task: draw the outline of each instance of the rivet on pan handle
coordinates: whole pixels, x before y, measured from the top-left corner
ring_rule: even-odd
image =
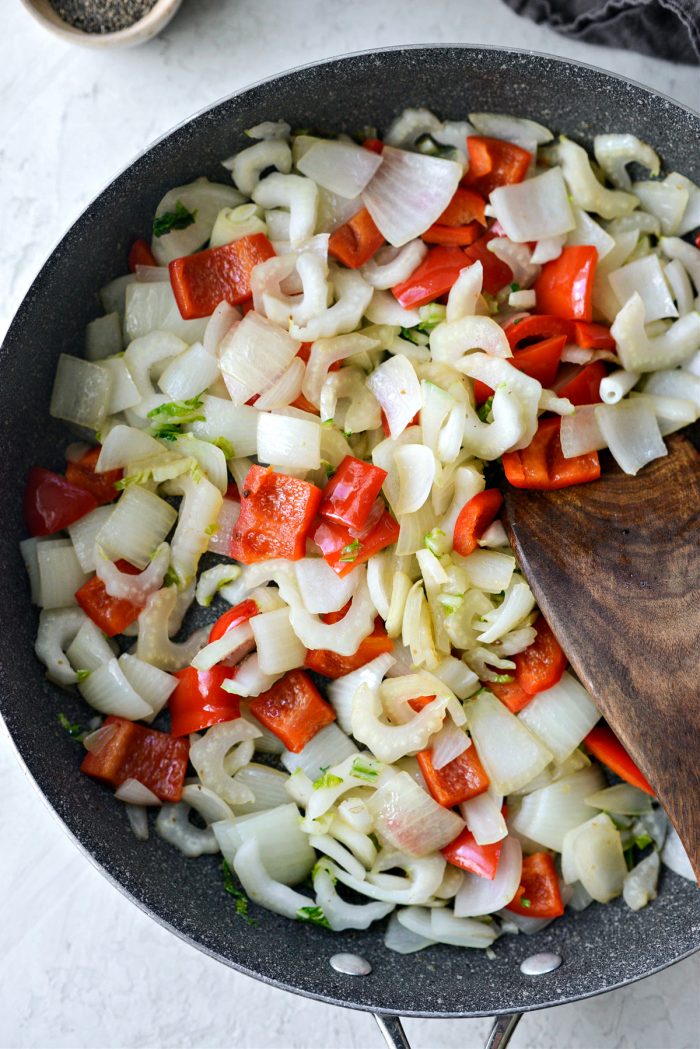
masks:
[[[403,1027],[400,1018],[392,1015],[374,1013],[374,1017],[382,1033],[388,1049],[411,1049]],[[505,1049],[522,1016],[521,1012],[509,1015],[496,1017],[488,1039],[484,1049]]]

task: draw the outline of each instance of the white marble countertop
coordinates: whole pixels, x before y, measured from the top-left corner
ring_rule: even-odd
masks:
[[[0,160],[3,190],[3,250],[0,256],[0,332],[4,331],[30,281],[59,237],[104,184],[150,141],[193,112],[245,84],[303,62],[368,47],[404,43],[463,41],[533,48],[603,66],[646,83],[691,106],[700,103],[699,71],[625,52],[575,44],[515,16],[495,0],[356,0],[352,5],[326,0],[188,0],[161,38],[135,51],[99,53],[63,45],[36,25],[17,0],[4,0],[0,71],[4,124]],[[255,982],[215,962],[167,933],[119,894],[74,847],[24,775],[8,742],[0,731],[0,779],[3,785],[0,861],[0,925],[2,944],[0,987],[0,1048],[79,1047],[302,1049],[380,1046],[382,1039],[371,1017],[302,999]],[[513,1038],[513,1049],[623,1049],[696,1049],[700,1044],[700,954],[662,974],[599,999],[528,1015]],[[483,1045],[488,1021],[409,1020],[405,1027],[415,1049]]]

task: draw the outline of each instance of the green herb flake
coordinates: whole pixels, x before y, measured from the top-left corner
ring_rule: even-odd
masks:
[[[163,586],[166,587],[174,585],[178,586],[180,581],[177,573],[170,565],[165,574],[163,581]]]
[[[477,410],[477,415],[480,420],[485,423],[487,422],[488,418],[492,411],[493,401],[494,398],[492,394]]]
[[[344,547],[341,552],[339,559],[340,562],[347,563],[351,563],[356,560],[360,547],[360,543],[358,539],[354,539],[353,542]]]
[[[223,873],[224,887],[225,891],[234,898],[235,904],[235,911],[238,916],[243,917],[250,926],[257,926],[258,922],[249,916],[248,909],[249,902],[247,897],[243,891],[237,887],[231,870],[226,860],[223,860],[220,865],[220,869]]]
[[[650,835],[646,833],[644,833],[634,838],[634,844],[636,848],[642,850],[649,846],[652,842],[652,839]]]
[[[403,340],[408,341],[417,346],[424,346],[428,345],[429,341],[428,335],[416,328],[408,328],[402,327],[400,330],[400,336]]]
[[[62,712],[58,714],[58,719],[59,723],[72,739],[81,744],[85,735],[85,731],[76,723],[72,723],[66,715]]]
[[[379,769],[374,767],[359,758],[354,760],[351,769],[351,775],[369,782],[375,782],[379,773]]]
[[[417,327],[419,331],[428,334],[438,325],[446,320],[446,307],[438,303],[431,303],[427,305],[419,308],[419,313],[420,321]]]
[[[520,285],[516,282],[514,282],[510,284],[510,291],[513,293],[519,292],[521,289]]]
[[[631,844],[628,848],[624,850],[624,857],[628,870],[632,870],[635,865],[635,853],[634,844]]]
[[[210,537],[216,535],[218,527],[216,521],[205,528],[205,534]]]
[[[211,443],[222,451],[226,459],[228,460],[236,458],[236,455],[234,445],[226,437],[219,437],[214,440]]]
[[[497,674],[492,679],[494,683],[503,684],[507,684],[512,683],[514,679],[513,675],[507,674]]]
[[[518,902],[523,907],[527,909],[531,907],[531,902],[529,898],[521,897]]]
[[[321,775],[314,781],[313,786],[314,790],[337,786],[343,783],[343,779],[335,774],[329,772],[327,767],[321,769]]]
[[[424,545],[434,556],[439,557],[445,552],[445,544],[441,541],[445,539],[445,532],[441,529],[436,527],[424,536]]]
[[[319,906],[303,906],[297,912],[297,918],[299,921],[306,922],[329,929],[330,925],[321,907]]]
[[[457,594],[442,593],[438,595],[438,602],[445,611],[448,616],[452,615],[462,606],[465,595]]]
[[[174,230],[181,230],[185,229],[194,223],[196,219],[196,212],[191,212],[186,208],[182,202],[177,200],[173,211],[169,212],[165,212],[154,218],[153,225],[153,235],[158,238],[167,234]]]
[[[90,676],[92,670],[84,668],[80,668],[76,670],[76,674],[78,683],[83,681]]]

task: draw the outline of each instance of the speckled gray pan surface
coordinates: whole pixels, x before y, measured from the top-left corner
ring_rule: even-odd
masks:
[[[406,958],[384,950],[380,931],[334,935],[319,928],[296,925],[267,912],[256,913],[259,925],[253,929],[235,915],[230,897],[225,894],[215,857],[187,860],[157,839],[141,845],[129,832],[124,811],[107,790],[79,774],[80,749],[56,723],[59,709],[80,721],[86,716],[80,701],[46,684],[32,651],[37,616],[30,606],[17,544],[23,536],[20,492],[31,464],[60,467],[67,433],[46,416],[56,357],[63,350],[81,353],[84,324],[99,313],[97,288],[126,270],[127,248],[136,237],[147,235],[154,207],[165,190],[202,174],[225,179],[218,162],[244,145],[243,129],[265,119],[286,118],[294,126],[352,130],[368,124],[383,128],[404,106],[427,106],[445,117],[464,118],[468,110],[493,110],[529,116],[585,142],[596,132],[630,131],[655,144],[667,165],[700,180],[700,119],[666,99],[597,70],[531,54],[478,48],[442,46],[361,54],[305,68],[259,84],[201,114],[160,141],[114,181],[75,224],[46,263],[17,314],[0,356],[0,426],[2,430],[3,509],[0,592],[4,614],[0,642],[2,715],[30,772],[70,832],[114,882],[155,918],[202,949],[249,974],[292,990],[340,1004],[415,1015],[471,1015],[537,1008],[601,992],[664,967],[700,947],[700,892],[674,875],[665,873],[660,896],[648,910],[633,915],[621,902],[564,918],[535,937],[506,937],[497,943],[495,961],[475,952],[439,947]],[[521,976],[519,961],[539,949],[560,952],[564,964],[553,974],[537,978]],[[329,957],[337,951],[359,952],[372,962],[372,974],[361,979],[338,974],[329,965]]]

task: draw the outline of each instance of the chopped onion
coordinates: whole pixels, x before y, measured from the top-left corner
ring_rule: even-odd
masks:
[[[417,238],[408,242],[399,248],[394,248],[389,246],[382,248],[360,269],[365,280],[374,288],[380,290],[386,290],[408,279],[424,259],[428,251],[428,247],[421,239]]]
[[[570,853],[567,865],[571,864],[585,889],[597,902],[606,903],[621,894],[627,871],[620,835],[608,816],[602,813],[566,834],[562,849],[562,863],[565,854]],[[569,878],[565,875],[565,881],[578,880]]]
[[[543,846],[561,851],[566,834],[589,818],[589,807],[586,800],[593,792],[602,788],[605,782],[601,769],[597,766],[592,765],[561,779],[556,782],[527,794],[522,800],[520,808],[510,823],[514,831]]]
[[[290,777],[279,770],[268,766],[251,762],[236,773],[236,779],[249,788],[254,795],[254,800],[234,807],[237,815],[263,811],[284,805],[290,800],[286,787]]]
[[[688,193],[688,202],[677,230],[677,236],[681,237],[700,226],[700,187],[684,176],[676,172],[672,172],[664,179],[667,184],[685,189]]]
[[[693,289],[687,272],[680,260],[675,259],[665,264],[663,272],[670,289],[672,297],[676,304],[678,315],[682,316],[693,311],[694,307]]]
[[[463,700],[474,694],[478,690],[479,680],[477,676],[464,662],[450,655],[445,657],[434,671],[435,676],[449,688],[459,700]]]
[[[617,462],[626,473],[634,475],[648,462],[668,454],[653,410],[642,398],[622,401],[614,405],[599,405],[595,411],[596,420],[603,438]]]
[[[250,622],[257,649],[260,669],[266,674],[279,674],[303,665],[306,652],[305,647],[295,633],[290,618],[290,608],[282,608],[254,616]]]
[[[223,681],[221,686],[225,691],[243,698],[253,698],[269,690],[282,675],[278,673],[267,673],[260,668],[258,653],[254,652],[244,658],[236,667],[236,671],[234,676]],[[226,663],[234,663],[238,653],[232,657],[227,658]]]
[[[576,225],[574,229],[568,233],[566,240],[567,245],[591,245],[595,247],[598,253],[598,263],[612,251],[616,243],[614,238],[610,233],[597,223],[581,208],[574,205],[573,209]],[[616,221],[626,221],[626,219]]]
[[[178,679],[158,668],[141,660],[135,656],[124,652],[117,661],[125,677],[134,690],[152,708],[153,716],[144,720],[151,720],[165,705],[178,683]]]
[[[392,667],[395,661],[392,655],[388,653],[384,653],[368,663],[354,671],[328,683],[327,688],[327,696],[336,712],[338,723],[341,729],[348,734],[352,732],[352,720],[353,698],[360,685],[366,685],[372,690],[377,689],[388,670]]]
[[[619,783],[596,792],[585,798],[585,804],[609,812],[626,815],[640,815],[647,812],[651,812],[651,800],[648,794],[638,788],[626,783]]]
[[[512,555],[497,551],[477,549],[466,558],[459,558],[458,564],[464,571],[471,586],[492,594],[497,594],[507,590],[511,583],[516,565],[515,559]]]
[[[337,575],[323,558],[306,557],[296,562],[294,568],[301,597],[307,612],[314,614],[325,614],[338,611],[344,607],[353,595],[359,580],[357,573],[353,572],[342,578]]]
[[[99,366],[107,371],[111,380],[110,395],[107,407],[107,415],[114,415],[127,409],[135,407],[141,400],[141,395],[134,382],[124,360],[120,357],[106,358],[99,362]]]
[[[430,912],[431,935],[436,942],[457,946],[485,949],[491,945],[497,937],[498,933],[495,926],[467,917],[458,917],[448,908],[433,908]]]
[[[446,718],[442,728],[430,741],[431,763],[436,770],[440,770],[458,757],[471,746],[471,741],[464,729],[457,727],[451,718]]]
[[[161,444],[150,435],[136,428],[119,424],[111,429],[103,442],[96,466],[96,472],[101,473],[124,467],[144,459],[162,454],[163,448]]]
[[[233,861],[233,866],[247,896],[254,902],[273,912],[294,920],[310,903],[310,899],[271,877],[261,859],[261,845],[255,837],[242,843],[236,852]]]
[[[519,840],[509,836],[503,842],[495,876],[492,880],[482,877],[471,872],[466,872],[464,879],[455,899],[454,906],[454,915],[461,918],[477,917],[494,913],[512,901],[519,887],[522,870],[522,850]]]
[[[384,411],[392,440],[396,438],[404,431],[421,407],[422,402],[420,383],[413,367],[408,359],[402,354],[396,354],[374,370],[367,380],[367,384]]]
[[[320,428],[317,421],[303,420],[272,413],[260,412],[258,417],[257,444],[259,460],[264,463],[272,463],[282,468],[308,470],[318,469],[320,465]]]
[[[493,214],[504,229],[506,236],[515,242],[539,241],[565,234],[574,228],[576,223],[568,198],[566,185],[560,167],[554,167],[541,174],[520,183],[498,187],[491,192],[490,201]]]
[[[75,670],[91,671],[112,659],[118,650],[116,644],[105,636],[96,624],[91,619],[86,619],[81,626],[65,653]]]
[[[207,395],[203,395],[201,412],[205,418],[190,425],[191,432],[199,439],[213,441],[223,439],[231,446],[235,459],[257,454],[257,439],[258,411],[254,407],[243,404],[235,405],[223,398]]]
[[[87,324],[85,332],[85,355],[88,361],[98,361],[122,352],[123,348],[121,322],[119,313],[115,311],[95,319]]]
[[[218,356],[218,351],[222,340],[234,323],[240,321],[241,317],[240,312],[229,304],[226,300],[222,300],[215,309],[208,320],[202,341],[205,350],[214,357]]]
[[[436,460],[431,448],[416,444],[404,444],[395,450],[394,457],[399,483],[399,495],[395,508],[397,514],[413,513],[420,509],[429,497],[436,474]]]
[[[469,119],[479,134],[503,139],[521,146],[521,148],[528,148],[523,144],[533,142],[537,145],[545,144],[552,141],[553,136],[551,131],[543,125],[529,119],[505,114],[485,112],[475,112],[469,114]]]
[[[632,911],[636,911],[641,909],[657,896],[657,886],[660,869],[660,860],[659,855],[655,850],[642,860],[625,875],[622,892],[625,901]]]
[[[671,260],[677,259],[683,264],[695,286],[696,291],[700,294],[700,250],[679,237],[663,236],[659,242],[659,246],[666,257]]]
[[[304,362],[299,358],[295,358],[287,369],[277,381],[264,393],[256,400],[256,410],[261,411],[267,411],[286,407],[298,398],[301,391],[305,368]]]
[[[494,797],[490,790],[468,800],[460,805],[460,812],[478,845],[488,845],[501,840],[506,837],[508,830],[502,811],[503,798],[499,796]]]
[[[552,758],[551,752],[491,693],[484,689],[468,703],[467,714],[470,732],[482,763],[495,790],[505,796],[522,786],[544,769]]]
[[[187,320],[182,318],[170,281],[130,283],[126,288],[124,324],[127,344],[151,334],[162,336],[165,332],[190,344],[202,339],[208,322],[207,318]],[[133,376],[133,354],[128,354],[129,347],[127,347],[127,364]]]
[[[605,188],[597,179],[591,167],[589,156],[584,148],[562,135],[557,144],[547,151],[561,166],[565,180],[575,203],[585,211],[598,213],[602,218],[609,219],[628,214],[635,209],[639,202],[638,198],[630,193]]]
[[[364,353],[378,348],[378,342],[359,333],[353,333],[330,338],[317,339],[313,343],[302,386],[302,392],[309,401],[317,407],[320,402],[320,395],[330,367],[335,363],[360,353]]]
[[[397,149],[386,144],[382,153],[382,163],[362,194],[363,201],[381,232],[391,245],[400,246],[419,236],[438,219],[450,202],[462,175],[462,165],[451,161]]]
[[[163,541],[178,517],[175,509],[152,492],[138,486],[130,486],[124,492],[107,520],[98,533],[95,541],[113,561],[122,558],[143,570],[149,563],[152,554]]]
[[[161,801],[153,792],[137,779],[133,778],[128,778],[123,781],[115,792],[115,797],[120,800],[132,805],[143,806],[161,806]]]
[[[109,407],[113,380],[110,372],[99,364],[61,353],[57,365],[49,410],[52,417],[95,430],[99,430],[106,416]]]
[[[574,414],[561,420],[560,439],[563,454],[565,458],[571,458],[594,450],[598,450],[606,447],[606,440],[601,434],[596,415],[596,405],[577,406]]]
[[[78,684],[79,691],[87,703],[101,713],[136,720],[151,717],[153,713],[152,708],[141,696],[137,694],[123,672],[117,660],[113,659],[97,667]]]
[[[639,198],[643,209],[658,218],[663,236],[671,236],[677,232],[687,206],[689,198],[688,191],[682,186],[664,181],[643,181],[633,183],[631,190]]]
[[[353,143],[330,140],[319,140],[312,145],[297,164],[298,170],[324,188],[341,196],[352,199],[358,196],[373,177],[382,162],[382,157]]]
[[[148,826],[148,822],[146,810],[142,807],[127,804],[126,807],[127,818],[131,829],[135,837],[140,841],[147,841],[149,837]]]
[[[300,342],[260,315],[251,310],[243,319],[233,332],[222,339],[220,351],[220,367],[234,406],[244,405],[252,396],[266,391],[282,376],[298,352]]]
[[[660,318],[670,318],[677,317],[678,313],[665,278],[658,256],[651,254],[628,263],[608,274],[608,280],[621,305],[625,304],[634,292],[638,292],[644,301],[645,313],[645,320],[647,324]]]
[[[336,724],[330,724],[316,733],[300,752],[296,753],[284,750],[280,759],[285,768],[291,773],[300,768],[314,783],[322,774],[322,770],[334,767],[352,755],[358,755],[358,749],[345,733]]]
[[[83,745],[88,752],[95,754],[99,752],[109,741],[118,730],[118,726],[114,723],[107,725],[103,725],[83,737]]]
[[[627,164],[634,162],[648,169],[652,175],[657,176],[661,167],[658,155],[648,144],[631,134],[601,134],[594,137],[593,147],[596,160],[610,180],[618,189],[629,190],[633,187],[626,169]]]
[[[557,762],[563,762],[580,744],[599,719],[600,715],[585,688],[569,673],[565,672],[557,684],[535,696],[518,716],[534,736],[541,740],[551,752]]]
[[[674,827],[670,825],[661,854],[661,859],[664,865],[680,876],[695,883],[697,880],[687,853]]]
[[[201,343],[194,343],[184,352],[176,357],[165,369],[158,380],[158,386],[167,395],[169,400],[187,400],[198,396],[213,383],[219,374],[218,360],[205,350]]]
[[[367,805],[374,819],[376,833],[390,845],[413,856],[423,857],[439,850],[457,837],[464,827],[464,821],[454,813],[441,806],[426,792],[419,787],[407,772],[399,772],[367,799]]]
[[[69,539],[47,539],[36,545],[36,554],[38,571],[40,603],[44,609],[58,609],[77,604],[75,594],[88,580],[88,576],[81,567],[72,544]]]
[[[300,827],[299,810],[295,804],[288,802],[275,808],[239,817],[234,822],[216,823],[213,828],[225,857],[230,864],[234,863],[239,849],[248,841],[256,842],[260,850],[260,856],[269,875],[285,885],[297,884],[308,875],[316,859],[308,839]]]
[[[411,328],[420,322],[420,315],[417,309],[413,310],[404,309],[389,291],[375,290],[370,302],[365,311],[366,318],[374,324],[388,325]]]

